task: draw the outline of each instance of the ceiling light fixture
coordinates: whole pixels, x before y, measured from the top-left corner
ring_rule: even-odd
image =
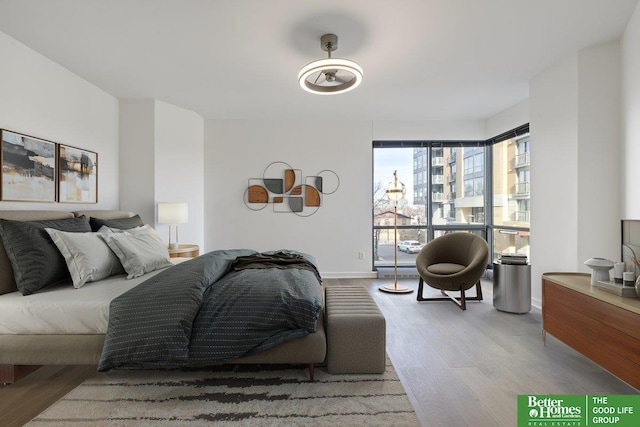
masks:
[[[298,80],[301,87],[307,91],[316,94],[327,95],[343,93],[356,88],[362,82],[363,74],[362,68],[356,63],[350,60],[338,58],[332,58],[330,54],[338,48],[338,37],[334,34],[326,34],[321,37],[321,48],[328,53],[328,58],[315,61],[308,64],[302,68],[298,75]]]

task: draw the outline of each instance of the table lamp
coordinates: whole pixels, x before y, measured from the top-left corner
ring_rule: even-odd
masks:
[[[188,207],[187,203],[162,203],[158,203],[158,223],[163,224],[169,224],[169,249],[178,249],[178,228],[177,224],[183,224],[188,222]],[[171,226],[175,224],[175,242],[171,242]]]

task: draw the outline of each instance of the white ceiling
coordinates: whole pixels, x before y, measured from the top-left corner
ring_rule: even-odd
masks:
[[[544,69],[581,48],[620,38],[638,0],[234,0],[0,0],[0,30],[118,98],[154,98],[197,112],[207,119],[273,119],[426,120],[486,118],[528,97],[528,80]],[[359,63],[364,69],[364,83],[352,92],[332,96],[318,96],[305,92],[297,85],[297,73],[304,64],[327,56],[320,48],[320,35],[331,32],[339,36],[339,48],[333,57],[346,57]]]

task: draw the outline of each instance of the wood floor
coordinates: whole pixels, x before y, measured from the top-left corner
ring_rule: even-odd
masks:
[[[467,310],[463,312],[451,302],[416,302],[416,293],[398,295],[379,292],[378,285],[389,284],[389,280],[351,279],[326,279],[325,285],[360,284],[367,286],[387,319],[387,350],[423,426],[465,427],[498,426],[512,427],[516,425],[516,399],[518,394],[637,394],[637,391],[549,335],[546,346],[542,344],[540,314],[538,310],[522,315],[499,312],[492,307],[492,286],[490,281],[483,282],[484,302],[467,302]],[[21,426],[95,372],[95,367],[58,367],[48,366],[40,369],[12,385],[0,388],[0,426]],[[417,289],[417,280],[400,280],[401,284]],[[428,289],[436,296],[438,292]]]

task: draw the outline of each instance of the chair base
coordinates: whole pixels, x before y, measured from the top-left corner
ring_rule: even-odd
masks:
[[[456,298],[455,296],[451,295],[444,290],[441,290],[441,293],[446,297],[433,297],[427,298],[423,297],[424,280],[420,277],[419,282],[417,300],[420,301],[453,301],[457,306],[463,310],[466,310],[466,301],[481,301],[483,300],[481,284],[479,280],[475,285],[476,289],[476,297],[469,297],[465,295],[465,290],[461,284],[460,293],[460,297]]]

